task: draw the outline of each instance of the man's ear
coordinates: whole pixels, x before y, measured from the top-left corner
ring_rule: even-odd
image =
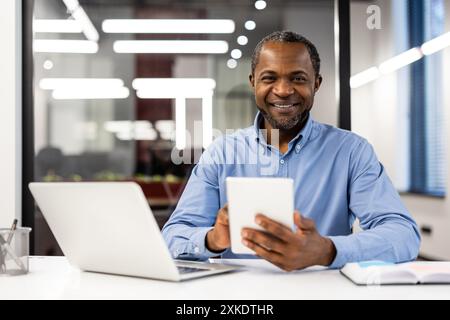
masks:
[[[321,85],[323,79],[321,75],[318,75],[315,80],[314,92],[316,93],[319,89]]]
[[[249,81],[252,88],[253,90],[255,87],[254,80],[254,76],[255,75],[251,74],[249,76]]]

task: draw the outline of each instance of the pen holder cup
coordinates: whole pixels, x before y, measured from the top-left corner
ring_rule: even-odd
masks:
[[[13,231],[10,229],[4,228],[0,228],[0,275],[19,275],[28,273],[29,269],[29,239],[31,228],[21,227],[22,228],[17,228]]]

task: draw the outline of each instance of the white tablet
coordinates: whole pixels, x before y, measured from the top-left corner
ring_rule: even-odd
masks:
[[[253,178],[229,177],[226,181],[231,244],[231,249],[233,253],[240,254],[256,254],[242,243],[241,229],[245,227],[262,230],[255,222],[255,217],[257,213],[261,213],[272,219],[285,225],[292,229],[294,225],[293,213],[294,215],[293,180],[286,178]]]

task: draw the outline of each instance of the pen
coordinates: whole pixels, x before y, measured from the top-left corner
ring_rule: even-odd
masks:
[[[13,222],[12,227],[11,225],[10,231],[7,238],[6,242],[9,244],[11,243],[14,233],[15,230],[17,225],[18,220],[16,219],[14,219]],[[6,252],[3,251],[3,249],[1,249],[1,252],[3,256],[6,255]]]
[[[5,273],[6,271],[6,267],[4,259],[3,249],[2,249],[0,245],[0,273]]]
[[[10,232],[6,241],[9,245],[11,243],[13,235],[14,235],[14,231],[16,230],[18,220],[14,218],[13,223],[11,227]]]

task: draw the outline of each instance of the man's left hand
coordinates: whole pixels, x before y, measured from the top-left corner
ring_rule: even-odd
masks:
[[[247,228],[242,229],[242,242],[259,256],[278,266],[283,270],[290,271],[301,269],[315,265],[329,266],[334,259],[336,254],[336,250],[333,243],[329,238],[323,237],[319,234],[313,220],[301,216],[299,212],[295,210],[294,217],[294,222],[297,228],[295,232],[283,225],[268,218],[262,214],[258,214],[255,219],[256,223],[262,227],[264,231]]]

